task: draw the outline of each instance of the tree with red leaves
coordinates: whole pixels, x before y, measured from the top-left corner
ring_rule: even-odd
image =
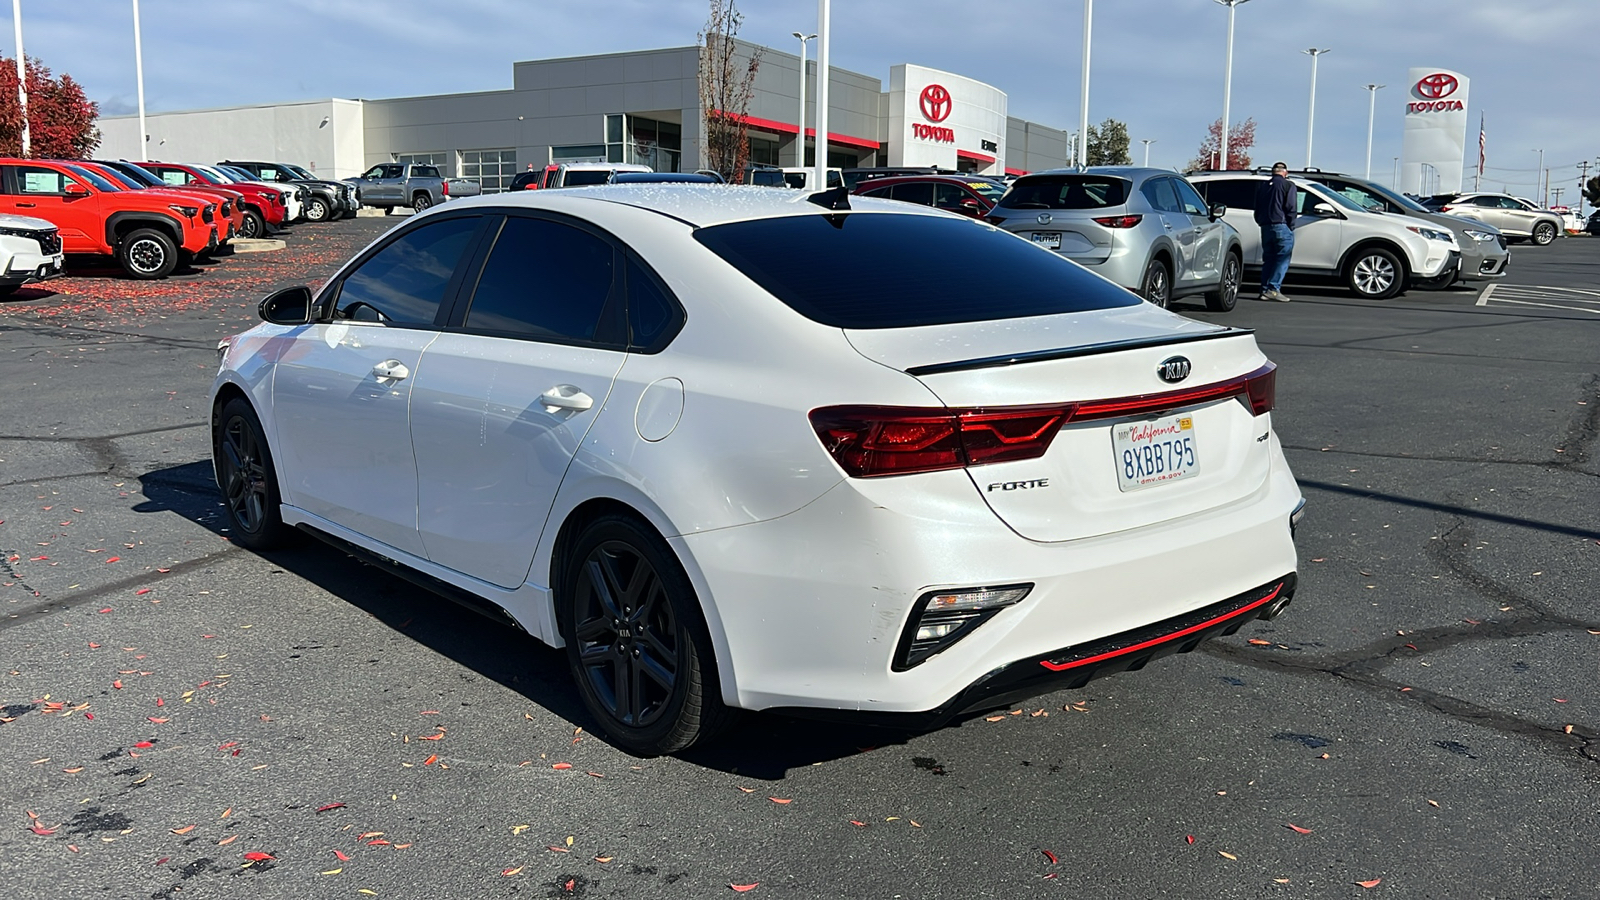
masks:
[[[1221,122],[1220,118],[1210,125],[1207,138],[1201,144],[1195,158],[1190,162],[1189,167],[1195,170],[1223,168],[1234,170],[1249,170],[1252,165],[1252,158],[1248,151],[1254,147],[1256,124],[1253,118],[1235,124],[1229,128],[1228,166],[1218,167],[1221,139]]]
[[[38,158],[84,158],[99,144],[101,135],[95,124],[99,112],[97,104],[88,100],[82,88],[70,75],[64,74],[57,79],[48,67],[31,57],[26,60],[27,78],[27,102],[31,156]],[[0,156],[21,156],[22,115],[19,107],[15,58],[0,57]]]

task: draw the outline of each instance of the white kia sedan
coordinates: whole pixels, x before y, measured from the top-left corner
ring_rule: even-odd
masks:
[[[1304,504],[1272,426],[1274,370],[1248,331],[1197,322],[1158,308],[1056,254],[977,220],[892,201],[741,186],[641,185],[500,194],[451,203],[406,220],[350,261],[318,292],[289,288],[262,301],[264,324],[225,342],[212,402],[216,473],[236,542],[264,550],[303,530],[566,650],[584,704],[616,744],[641,755],[674,752],[716,733],[738,709],[840,714],[924,728],[1132,667],[1283,610],[1296,586],[1292,527]]]

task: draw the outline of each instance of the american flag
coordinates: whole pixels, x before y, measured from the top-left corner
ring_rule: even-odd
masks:
[[[1481,178],[1484,172],[1486,156],[1486,136],[1484,128],[1484,119],[1483,114],[1480,114],[1480,131],[1478,145],[1479,152],[1478,169],[1478,176]]]

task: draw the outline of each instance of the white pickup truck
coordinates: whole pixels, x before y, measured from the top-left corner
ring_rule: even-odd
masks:
[[[476,196],[482,192],[478,183],[463,179],[448,179],[442,176],[437,166],[417,164],[382,163],[373,166],[359,177],[345,180],[355,186],[361,205],[382,208],[387,216],[396,207],[408,207],[419,212],[453,197]]]

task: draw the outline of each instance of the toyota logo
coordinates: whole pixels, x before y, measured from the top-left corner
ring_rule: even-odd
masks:
[[[921,92],[919,103],[921,111],[928,121],[936,123],[942,122],[950,115],[952,108],[952,99],[948,90],[940,84],[929,84]]]
[[[1439,99],[1447,97],[1454,93],[1459,87],[1458,79],[1451,75],[1443,73],[1435,73],[1419,80],[1416,84],[1415,89],[1418,95],[1426,99]]]
[[[1161,380],[1170,383],[1175,383],[1183,381],[1190,375],[1192,367],[1191,361],[1183,356],[1173,356],[1159,363],[1156,371]]]

